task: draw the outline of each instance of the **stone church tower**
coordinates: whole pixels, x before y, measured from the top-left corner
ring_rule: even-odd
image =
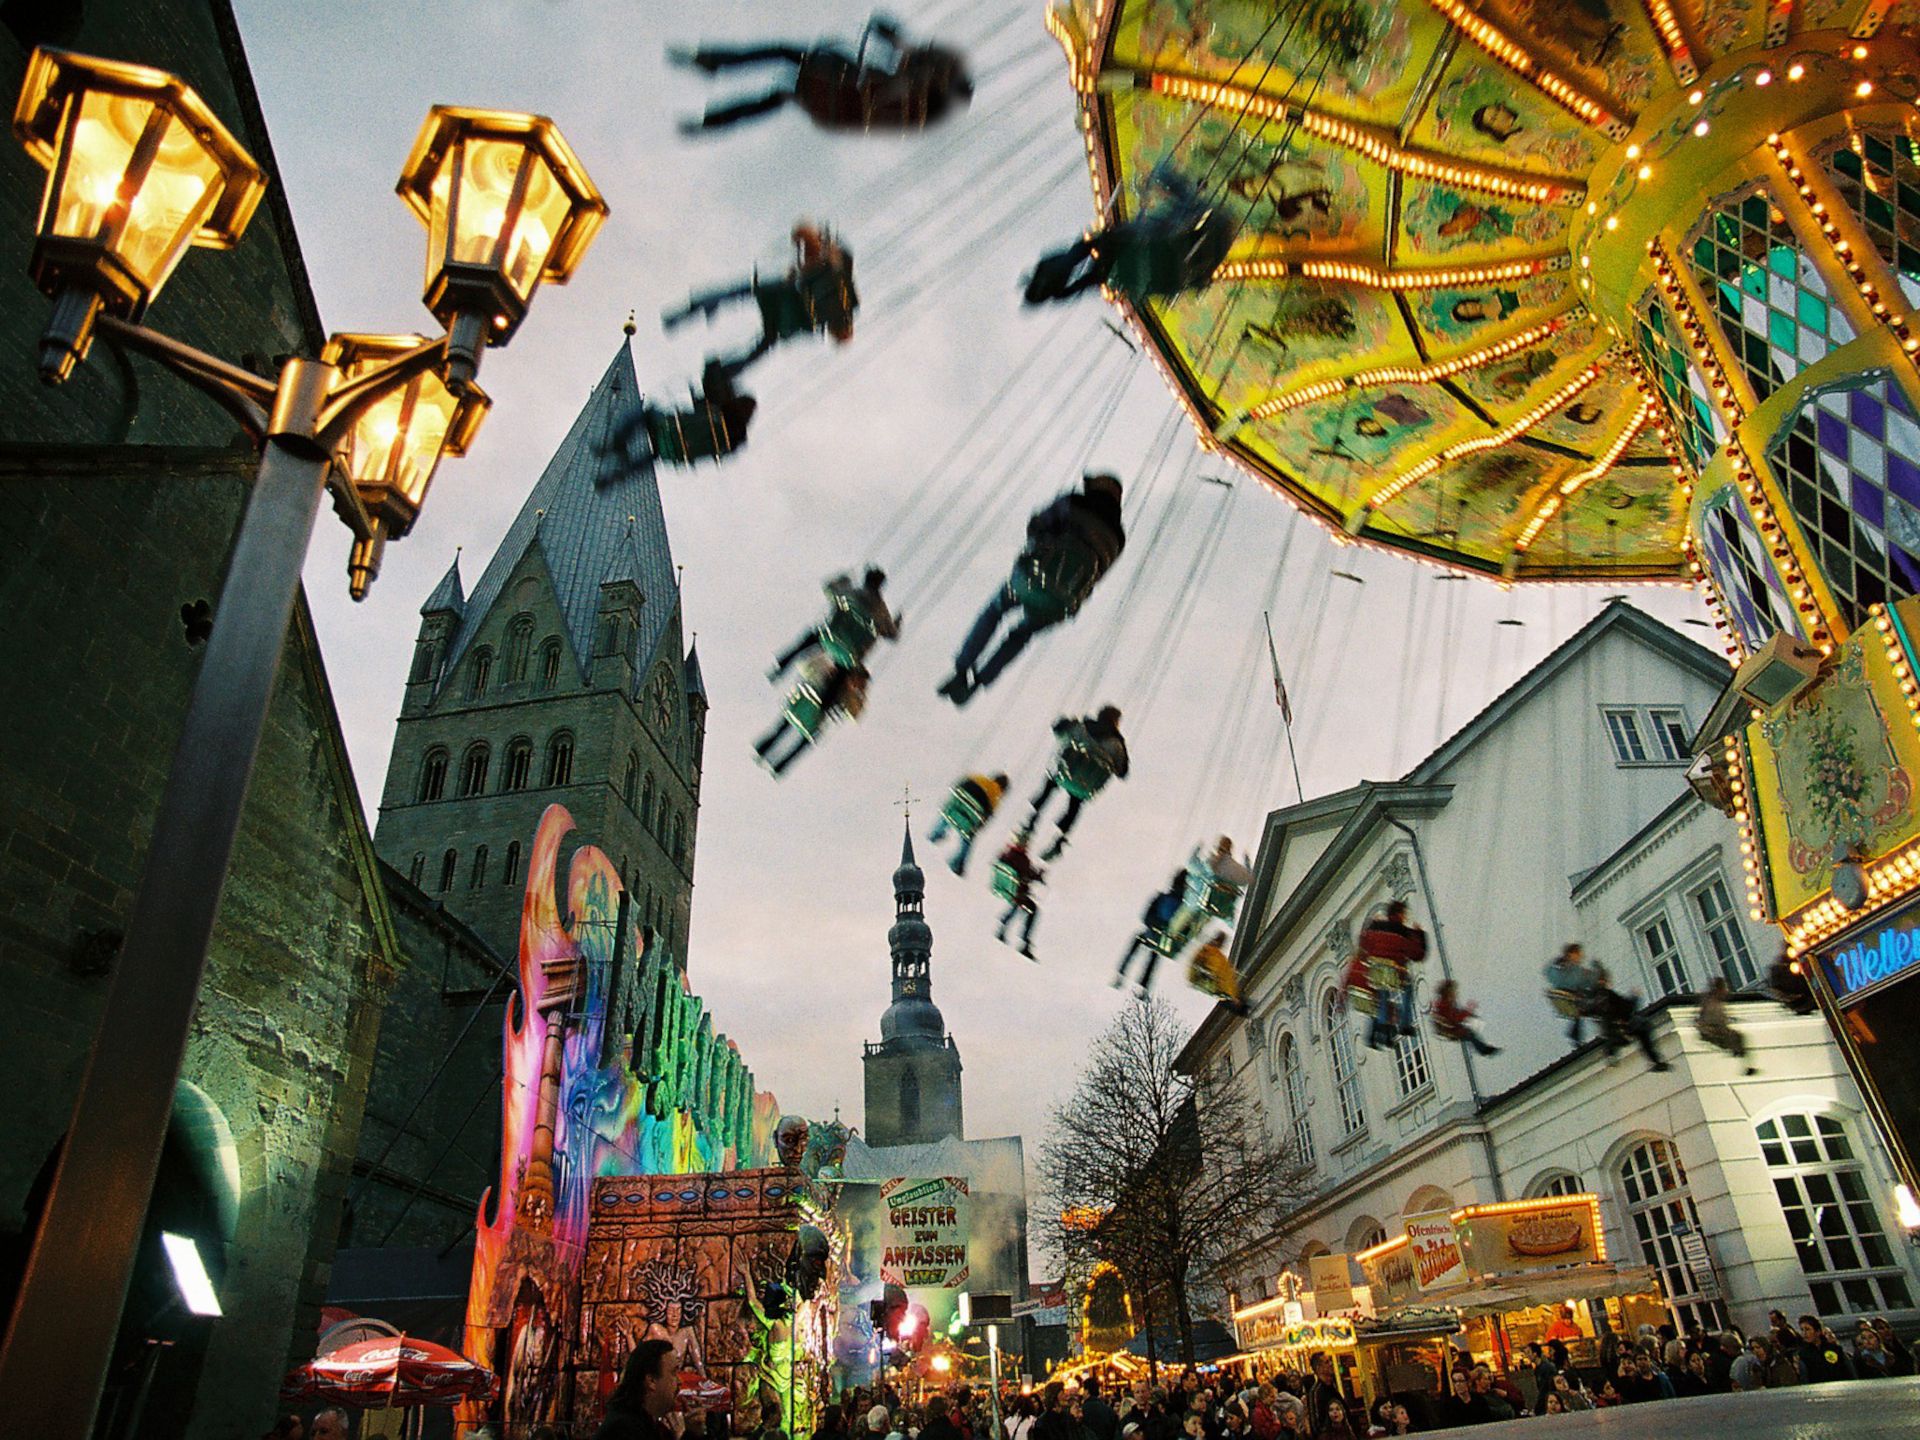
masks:
[[[643,403],[627,341],[623,342],[469,595],[463,588],[457,560],[426,602],[382,797],[375,845],[386,862],[473,929],[509,964],[516,955],[527,852],[543,809],[558,801],[621,869],[639,923],[685,966],[707,704],[696,654],[685,646],[676,574],[652,464],[624,453]]]
[[[892,976],[892,1002],[881,1018],[881,1041],[866,1044],[864,1052],[864,1141],[871,1148],[924,1143],[948,1137],[964,1139],[960,1054],[931,995],[930,970],[932,935],[923,913],[925,876],[916,862],[908,829],[899,868],[893,874],[897,916],[888,933]]]

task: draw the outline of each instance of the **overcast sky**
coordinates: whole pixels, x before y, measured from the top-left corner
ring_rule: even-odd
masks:
[[[748,450],[723,467],[661,471],[665,508],[712,699],[689,965],[710,1010],[788,1111],[861,1120],[860,1042],[879,1036],[903,786],[918,795],[917,832],[954,775],[1007,768],[1020,798],[1039,783],[1048,722],[1063,709],[1110,699],[1125,709],[1135,773],[1094,802],[1044,893],[1037,967],[994,942],[986,860],[960,882],[928,854],[935,994],[965,1058],[967,1132],[1039,1136],[1085,1045],[1122,1002],[1106,982],[1145,901],[1204,833],[1251,841],[1266,810],[1296,799],[1259,630],[1269,593],[1308,796],[1398,774],[1599,609],[1610,589],[1559,586],[1511,593],[1365,548],[1339,547],[1264,488],[1197,457],[1162,382],[1106,329],[1102,302],[1023,313],[1017,290],[1032,259],[1086,226],[1093,207],[1064,67],[1033,2],[939,0],[890,10],[971,49],[982,84],[971,113],[919,138],[824,137],[793,113],[698,142],[677,135],[675,118],[732,89],[663,63],[668,44],[858,33],[860,4],[547,0],[387,4],[237,0],[239,18],[324,320],[333,330],[420,330],[424,234],[391,189],[428,105],[450,103],[534,110],[554,116],[613,207],[610,220],[571,286],[543,291],[510,348],[488,354],[483,381],[496,403],[471,457],[443,469],[422,520],[359,607],[345,598],[345,535],[323,518],[306,579],[362,796],[374,819],[421,603],[459,545],[471,585],[637,311],[636,365],[653,394],[683,395],[707,344],[732,349],[754,329],[750,310],[664,338],[656,317],[695,287],[777,263],[796,217],[832,220],[855,250],[864,310],[851,345],[792,344],[751,373],[762,407]],[[958,715],[932,692],[961,633],[1018,548],[1022,516],[1076,477],[1083,458],[1126,479],[1137,515],[1127,556],[1074,626],[1042,639],[996,689]],[[871,708],[776,784],[754,765],[750,745],[778,708],[763,670],[816,609],[821,577],[877,555],[897,577],[906,635],[878,664]],[[1634,601],[1676,626],[1704,613],[1686,590],[1636,586]],[[1197,1021],[1207,1004],[1163,975],[1184,1016]],[[1540,793],[1516,775],[1515,806]]]

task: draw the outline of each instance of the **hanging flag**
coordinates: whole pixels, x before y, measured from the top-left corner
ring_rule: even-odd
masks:
[[[1270,616],[1267,612],[1263,612],[1263,619],[1265,623],[1277,705],[1281,711],[1284,723],[1290,728],[1293,720],[1289,697],[1283,680],[1271,627]]]

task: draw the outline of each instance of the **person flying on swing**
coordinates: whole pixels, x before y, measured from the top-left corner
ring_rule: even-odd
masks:
[[[937,691],[961,707],[980,689],[987,688],[1038,634],[1074,616],[1125,548],[1121,481],[1111,474],[1085,475],[1079,490],[1063,493],[1029,518],[1025,544],[1008,579],[986,605],[954,657],[954,672]],[[992,655],[981,661],[1007,614],[1018,611],[1018,618]]]
[[[1025,303],[1032,306],[1071,298],[1090,288],[1108,286],[1132,303],[1204,289],[1231,249],[1237,229],[1225,209],[1208,203],[1182,175],[1164,167],[1155,171],[1150,183],[1168,193],[1168,202],[1143,208],[1139,214],[1087,234],[1066,248],[1046,255],[1037,264],[1024,292]]]
[[[644,424],[655,459],[668,463],[687,466],[703,459],[721,460],[745,446],[749,424],[757,408],[757,400],[738,390],[734,382],[741,368],[737,363],[709,359],[702,372],[701,389],[688,409],[668,411],[646,404],[633,424]],[[624,431],[615,435],[606,448],[624,453],[630,444],[631,435]]]
[[[740,47],[704,45],[692,50],[670,49],[669,60],[713,75],[732,69],[778,64],[792,67],[791,78],[761,95],[710,108],[700,119],[682,120],[680,129],[689,134],[727,128],[795,104],[821,129],[920,131],[967,107],[974,89],[963,57],[954,50],[934,44],[907,45],[897,23],[876,14],[868,24],[856,49],[834,40],[807,45],[777,43]]]
[[[1191,987],[1224,1002],[1231,1011],[1243,1016],[1250,1012],[1243,998],[1238,974],[1227,952],[1228,932],[1220,929],[1197,947],[1189,963],[1188,980]]]
[[[778,656],[768,674],[769,681],[777,681],[797,661],[809,653],[819,652],[837,666],[861,665],[880,639],[895,640],[899,634],[899,616],[888,607],[882,593],[887,575],[877,567],[869,567],[857,585],[849,574],[834,575],[823,587],[831,608],[826,618],[804,632]]]
[[[1111,984],[1114,989],[1125,985],[1135,953],[1144,952],[1145,958],[1138,984],[1142,997],[1150,993],[1157,966],[1163,957],[1176,953],[1169,936],[1169,929],[1183,902],[1187,883],[1187,870],[1183,868],[1175,873],[1167,889],[1155,895],[1143,913],[1141,929],[1136,933],[1121,960]]]
[[[1033,890],[1044,881],[1044,871],[1034,863],[1028,851],[1025,832],[1015,835],[997,858],[993,869],[992,888],[995,894],[1009,903],[996,928],[996,940],[1009,944],[1008,928],[1018,917],[1022,923],[1021,954],[1032,961],[1037,959],[1033,950],[1033,932],[1038,918],[1038,902]]]
[[[959,847],[947,863],[954,875],[963,875],[973,846],[980,833],[996,812],[1010,781],[1006,773],[967,775],[951,786],[930,833],[930,839],[937,844],[950,832],[959,838]]]
[[[1440,982],[1430,1009],[1434,1032],[1444,1039],[1458,1042],[1483,1056],[1492,1056],[1501,1053],[1501,1048],[1488,1042],[1480,1036],[1473,1023],[1477,1013],[1474,1005],[1459,1000],[1456,980],[1447,977]]]
[[[1067,795],[1067,804],[1059,819],[1056,837],[1039,858],[1050,863],[1063,852],[1085,802],[1098,793],[1111,779],[1125,779],[1130,772],[1130,757],[1119,727],[1121,711],[1110,704],[1091,717],[1059,717],[1051,728],[1059,743],[1045,780],[1019,833],[1030,838],[1039,825],[1045,805],[1056,789]]]
[[[783,705],[782,712],[772,729],[754,745],[759,760],[779,779],[801,754],[815,745],[825,728],[838,719],[857,720],[865,708],[870,676],[864,665],[842,666],[819,654],[808,661]],[[783,739],[791,736],[793,743],[782,753],[777,753]]]
[[[730,364],[736,375],[777,344],[802,335],[826,333],[842,344],[852,339],[854,316],[860,303],[852,279],[853,256],[829,231],[801,222],[791,232],[795,260],[781,278],[763,280],[756,271],[746,282],[694,295],[683,308],[663,314],[663,327],[669,332],[699,314],[711,319],[723,306],[751,298],[760,312],[763,334],[753,347]]]
[[[1251,870],[1235,857],[1230,837],[1221,835],[1211,850],[1196,848],[1185,870],[1185,887],[1181,906],[1170,927],[1176,953],[1187,944],[1209,919],[1231,924],[1242,896],[1253,878]]]
[[[1409,920],[1406,901],[1395,899],[1388,903],[1383,914],[1370,920],[1359,935],[1358,948],[1370,963],[1375,1008],[1366,1043],[1372,1048],[1391,1048],[1399,1037],[1414,1035],[1413,982],[1410,965],[1425,959],[1427,943],[1424,931]]]

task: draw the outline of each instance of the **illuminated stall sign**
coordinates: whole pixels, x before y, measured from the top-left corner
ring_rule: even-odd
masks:
[[[1920,905],[1910,905],[1893,917],[1820,953],[1819,964],[1836,998],[1842,1003],[1920,966]]]
[[[1455,1212],[1454,1227],[1468,1269],[1477,1276],[1491,1276],[1598,1263],[1606,1259],[1595,1196],[1577,1195],[1533,1202],[1471,1207]]]
[[[887,1226],[880,1268],[883,1282],[897,1284],[909,1290],[930,1289],[956,1291],[966,1284],[970,1270],[968,1256],[968,1180],[950,1176],[929,1179],[897,1178],[883,1183],[879,1193]]]
[[[1413,1251],[1407,1239],[1403,1236],[1363,1252],[1356,1257],[1367,1280],[1374,1307],[1378,1310],[1412,1301],[1417,1295],[1420,1287],[1416,1284]]]
[[[1405,1227],[1412,1256],[1415,1281],[1421,1291],[1429,1291],[1448,1287],[1466,1281],[1468,1273],[1451,1213],[1447,1211],[1434,1211],[1406,1217]]]

